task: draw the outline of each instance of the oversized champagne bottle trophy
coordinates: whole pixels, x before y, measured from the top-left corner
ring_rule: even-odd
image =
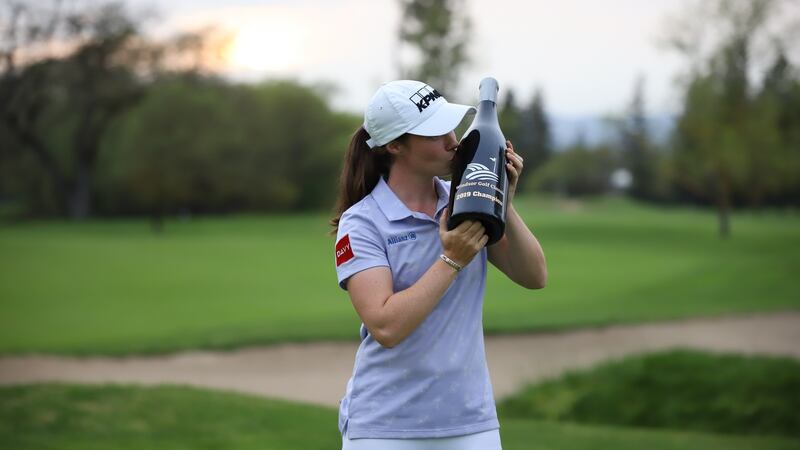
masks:
[[[479,89],[480,95],[476,115],[471,125],[462,138],[453,161],[452,179],[449,203],[450,216],[447,223],[448,229],[452,230],[465,220],[478,220],[482,222],[489,237],[487,245],[491,245],[501,239],[504,233],[506,220],[506,200],[508,189],[505,149],[506,141],[500,128],[497,116],[497,107],[498,81],[488,76],[480,82]]]

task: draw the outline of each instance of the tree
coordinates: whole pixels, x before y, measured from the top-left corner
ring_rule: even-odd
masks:
[[[729,217],[734,184],[743,181],[744,156],[736,130],[729,125],[720,125],[719,118],[723,107],[715,81],[712,77],[703,77],[695,80],[689,88],[685,100],[684,111],[677,124],[673,157],[674,173],[678,184],[700,198],[709,198],[716,203],[718,215],[720,237],[727,237],[730,233]]]
[[[758,123],[764,128],[769,126],[769,130],[764,131],[766,145],[778,145],[770,153],[780,160],[769,165],[778,169],[772,177],[757,178],[755,172],[751,173],[754,189],[750,200],[753,204],[758,205],[766,198],[775,198],[779,204],[791,204],[800,207],[800,72],[790,64],[783,48],[779,46],[773,62],[765,76],[756,100],[759,111],[754,115],[759,119]],[[770,185],[762,187],[757,183],[766,183]]]
[[[167,42],[150,42],[140,33],[144,17],[136,17],[120,3],[104,3],[78,8],[76,3],[55,0],[48,2],[39,0],[32,2],[12,1],[4,3],[0,22],[0,123],[9,153],[28,153],[33,155],[39,169],[36,175],[54,200],[54,213],[82,220],[92,213],[93,188],[101,141],[112,123],[128,111],[143,98],[150,80],[167,65],[173,70],[197,70],[202,39],[187,33]]]
[[[451,93],[457,85],[460,71],[469,61],[467,46],[472,22],[465,14],[464,0],[400,0],[401,14],[401,23],[399,29],[399,37],[401,44],[409,45],[416,51],[418,62],[408,67],[401,67],[401,77],[425,81],[444,94]]]
[[[640,78],[636,83],[632,99],[628,111],[627,117],[623,119],[619,126],[621,137],[622,156],[624,165],[630,173],[632,178],[629,192],[632,197],[642,200],[652,200],[654,195],[653,186],[655,175],[655,155],[653,151],[647,128],[644,98],[644,80]]]
[[[590,148],[579,140],[555,155],[539,168],[531,177],[531,185],[536,189],[555,193],[561,195],[574,196],[601,195],[611,191],[611,176],[618,163],[616,154],[612,149],[603,145]]]
[[[500,104],[498,110],[498,119],[501,127],[506,138],[511,139],[516,148],[519,144],[518,139],[520,137],[521,123],[521,117],[522,111],[517,103],[516,96],[513,88],[509,88],[505,91],[505,95]]]
[[[518,191],[524,193],[529,177],[547,162],[553,153],[551,128],[545,109],[544,97],[541,89],[537,88],[534,93],[528,106],[518,112],[518,124],[515,131],[517,140],[512,140],[516,151],[525,159],[525,169],[520,176]]]
[[[529,156],[529,167],[532,171],[545,163],[552,156],[552,138],[550,124],[546,111],[544,96],[541,88],[537,88],[529,106],[523,115],[523,140],[530,145]],[[524,130],[528,131],[527,135]]]
[[[141,84],[124,65],[130,54],[128,45],[137,34],[137,26],[120,5],[110,4],[93,9],[77,12],[65,11],[61,2],[53,2],[49,8],[41,6],[41,2],[33,4],[12,2],[5,5],[8,9],[7,20],[3,25],[3,66],[0,72],[0,120],[23,150],[32,152],[50,180],[60,207],[75,219],[89,216],[92,176],[97,159],[100,138],[111,121],[134,104],[142,94]],[[65,140],[55,145],[48,140],[48,123],[58,111],[62,129],[70,128]],[[65,58],[46,53],[37,59],[36,53],[58,41],[72,50]],[[69,157],[65,163],[59,154],[59,146],[65,147]]]
[[[516,152],[523,156],[526,160],[526,167],[527,165],[526,151],[523,148],[523,142],[521,141],[522,131],[522,112],[517,102],[514,89],[510,88],[505,91],[505,95],[498,107],[498,120],[501,128],[506,139],[511,140]],[[522,186],[522,179],[518,180],[517,192],[522,192],[524,188]],[[521,175],[525,176],[527,171],[527,166]]]
[[[251,85],[233,84],[211,78],[173,75],[161,77],[152,84],[145,99],[118,122],[104,143],[106,150],[100,171],[104,192],[115,197],[104,204],[123,209],[112,213],[146,212],[151,218],[155,230],[160,230],[164,215],[180,212],[213,213],[248,210],[275,212],[326,207],[334,200],[330,186],[335,185],[342,152],[352,131],[362,119],[339,114],[330,110],[324,97],[314,89],[289,81],[272,81]]]
[[[770,0],[737,1],[733,0],[718,0],[701,4],[700,13],[693,11],[685,17],[679,26],[673,26],[668,43],[688,58],[690,69],[685,79],[684,106],[673,137],[674,173],[678,184],[698,197],[711,200],[717,207],[720,237],[730,235],[730,213],[736,196],[749,196],[754,203],[764,192],[782,188],[770,178],[781,172],[780,163],[785,152],[775,134],[775,108],[767,101],[756,98],[750,77],[754,67],[751,54],[765,52],[763,42],[768,42],[766,50],[787,45],[781,39],[792,39],[791,33],[772,35],[770,25],[788,3]],[[709,23],[721,31],[719,40],[710,42],[703,39],[701,31],[710,27]]]

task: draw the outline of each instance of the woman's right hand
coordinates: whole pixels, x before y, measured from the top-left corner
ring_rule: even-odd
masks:
[[[449,218],[449,210],[447,207],[440,216],[439,233],[445,255],[463,267],[467,265],[478,252],[485,246],[489,239],[484,227],[480,221],[467,220],[461,223],[452,230],[447,231],[447,221]]]

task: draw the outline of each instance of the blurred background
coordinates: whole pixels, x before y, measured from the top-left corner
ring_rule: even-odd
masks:
[[[425,80],[453,102],[476,104],[479,79],[491,75],[500,81],[500,126],[526,161],[514,206],[542,244],[548,263],[548,285],[544,290],[525,291],[491,267],[483,317],[505,448],[800,448],[800,313],[800,4],[795,0],[516,1],[512,0],[157,1],[1,0],[0,5],[0,384],[0,448],[340,448],[335,406],[352,369],[360,322],[345,292],[337,287],[330,224],[344,151],[369,99],[382,82],[400,78]],[[584,346],[568,351],[569,338],[609,329],[616,341],[590,335]],[[172,367],[199,353],[207,365]],[[226,358],[245,348],[257,352],[233,361]],[[270,376],[288,367],[295,369],[281,381]]]

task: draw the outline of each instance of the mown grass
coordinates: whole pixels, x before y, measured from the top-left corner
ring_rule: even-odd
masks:
[[[589,370],[574,371],[556,379],[527,387],[521,392],[506,399],[498,405],[498,411],[504,417],[637,427],[651,427],[737,434],[772,434],[800,438],[800,362],[786,358],[716,354],[684,350],[675,350],[610,361]]]
[[[44,352],[82,354],[119,354],[173,351],[194,348],[230,348],[246,345],[326,339],[357,339],[359,321],[346,293],[337,287],[332,238],[327,235],[327,215],[311,215],[241,216],[167,221],[163,234],[153,234],[146,220],[107,220],[82,223],[38,222],[0,226],[0,353]],[[717,235],[714,212],[683,208],[664,210],[609,197],[572,203],[538,197],[520,197],[514,204],[544,247],[550,275],[546,289],[532,291],[518,287],[492,266],[486,292],[484,325],[488,333],[507,333],[697,316],[796,309],[800,306],[800,279],[795,275],[800,259],[800,214],[787,212],[737,213],[733,218],[733,238],[722,241]]]
[[[341,437],[336,426],[337,412],[332,409],[250,397],[236,394],[172,386],[151,387],[109,386],[96,387],[51,384],[0,388],[0,448],[17,450],[38,449],[86,449],[123,450],[149,448],[165,450],[203,449],[316,450],[341,449]],[[777,437],[746,437],[675,431],[630,429],[553,423],[520,419],[501,420],[501,435],[504,450],[578,450],[611,449],[628,450],[641,449],[664,450],[787,450],[800,448],[800,441]]]

